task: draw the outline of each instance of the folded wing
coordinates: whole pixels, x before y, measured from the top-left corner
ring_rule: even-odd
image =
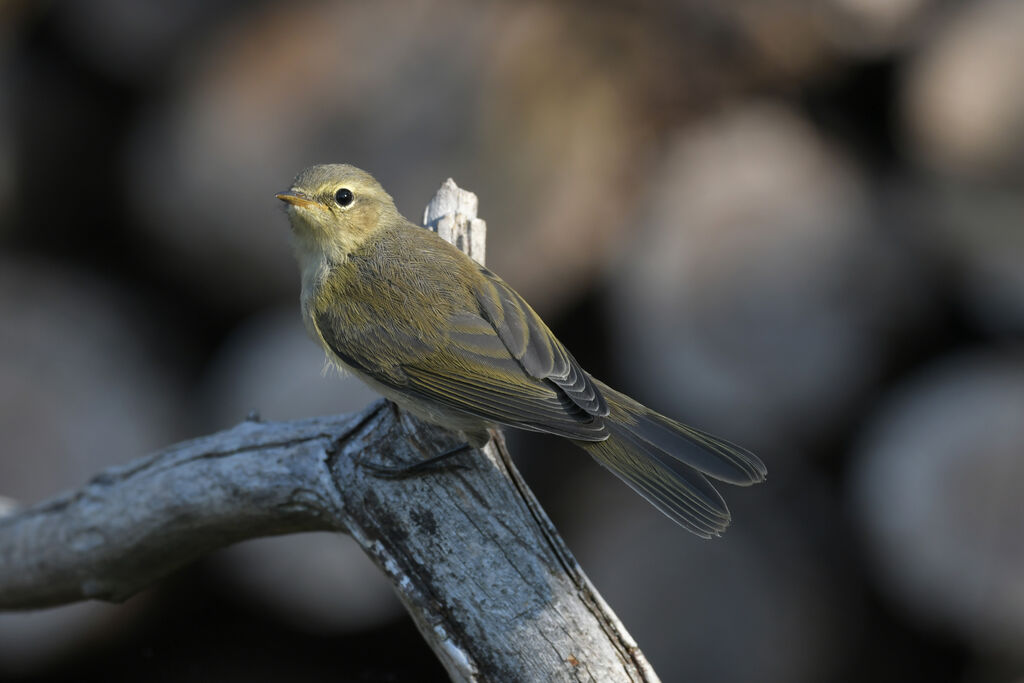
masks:
[[[489,421],[534,431],[546,432],[577,440],[596,441],[608,438],[603,418],[609,413],[605,399],[593,381],[516,292],[483,268],[484,283],[474,292],[477,308],[450,313],[446,325],[430,334],[415,334],[401,326],[384,326],[375,321],[353,326],[351,318],[329,308],[316,315],[317,326],[329,347],[343,362],[382,383],[419,398]]]

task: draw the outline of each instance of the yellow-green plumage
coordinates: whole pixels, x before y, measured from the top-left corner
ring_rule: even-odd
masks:
[[[313,166],[298,175],[290,191],[277,196],[287,202],[303,281],[302,306],[306,327],[332,359],[417,416],[463,432],[474,446],[487,442],[487,427],[498,424],[559,435],[573,440],[674,520],[700,536],[718,535],[729,524],[729,509],[704,475],[743,486],[764,480],[765,468],[759,459],[743,449],[663,417],[588,376],[524,300],[502,280],[433,233],[401,218],[389,196],[369,174],[348,165]]]

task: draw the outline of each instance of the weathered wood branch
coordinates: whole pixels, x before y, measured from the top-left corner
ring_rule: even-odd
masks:
[[[302,531],[331,530],[351,534],[391,580],[418,627],[454,680],[561,680],[650,681],[658,679],[633,640],[590,583],[511,462],[499,433],[486,448],[458,454],[455,468],[402,479],[380,478],[365,462],[394,466],[416,462],[458,445],[457,436],[398,411],[392,404],[380,400],[359,414],[274,423],[249,420],[232,429],[184,443],[101,473],[81,489],[0,518],[0,609],[29,609],[86,599],[123,600],[204,553],[249,538]],[[482,227],[460,209],[458,224],[469,248],[475,236],[482,244]]]

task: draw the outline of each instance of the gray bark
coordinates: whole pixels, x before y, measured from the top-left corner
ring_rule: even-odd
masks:
[[[500,434],[485,448],[455,455],[454,467],[399,479],[382,478],[363,462],[391,466],[414,463],[460,444],[456,436],[399,411],[381,400],[358,414],[273,423],[248,420],[232,429],[176,445],[97,475],[84,487],[29,508],[0,514],[0,609],[30,609],[86,599],[123,600],[204,553],[249,538],[302,531],[333,530],[351,535],[393,582],[396,591],[453,680],[536,681],[545,680],[653,681],[658,679],[632,638],[590,583],[511,462]],[[483,261],[483,225],[450,180],[442,190],[456,197],[455,218],[427,218],[464,237],[465,249],[480,241],[476,259]]]

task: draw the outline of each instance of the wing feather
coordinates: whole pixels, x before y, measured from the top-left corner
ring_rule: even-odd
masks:
[[[481,312],[513,357],[520,362],[527,373],[537,379],[547,379],[554,383],[577,405],[587,413],[599,417],[607,416],[609,411],[605,398],[592,380],[521,296],[502,280],[485,268],[480,267],[486,283],[475,292]]]
[[[431,402],[489,421],[586,441],[600,441],[609,435],[602,419],[609,411],[601,391],[521,297],[497,277],[483,269],[480,288],[475,293],[478,310],[458,310],[449,314],[443,328],[420,334],[412,324],[383,325],[371,315],[349,316],[340,307],[353,304],[338,300],[316,314],[317,327],[330,349],[346,364],[383,384]]]

